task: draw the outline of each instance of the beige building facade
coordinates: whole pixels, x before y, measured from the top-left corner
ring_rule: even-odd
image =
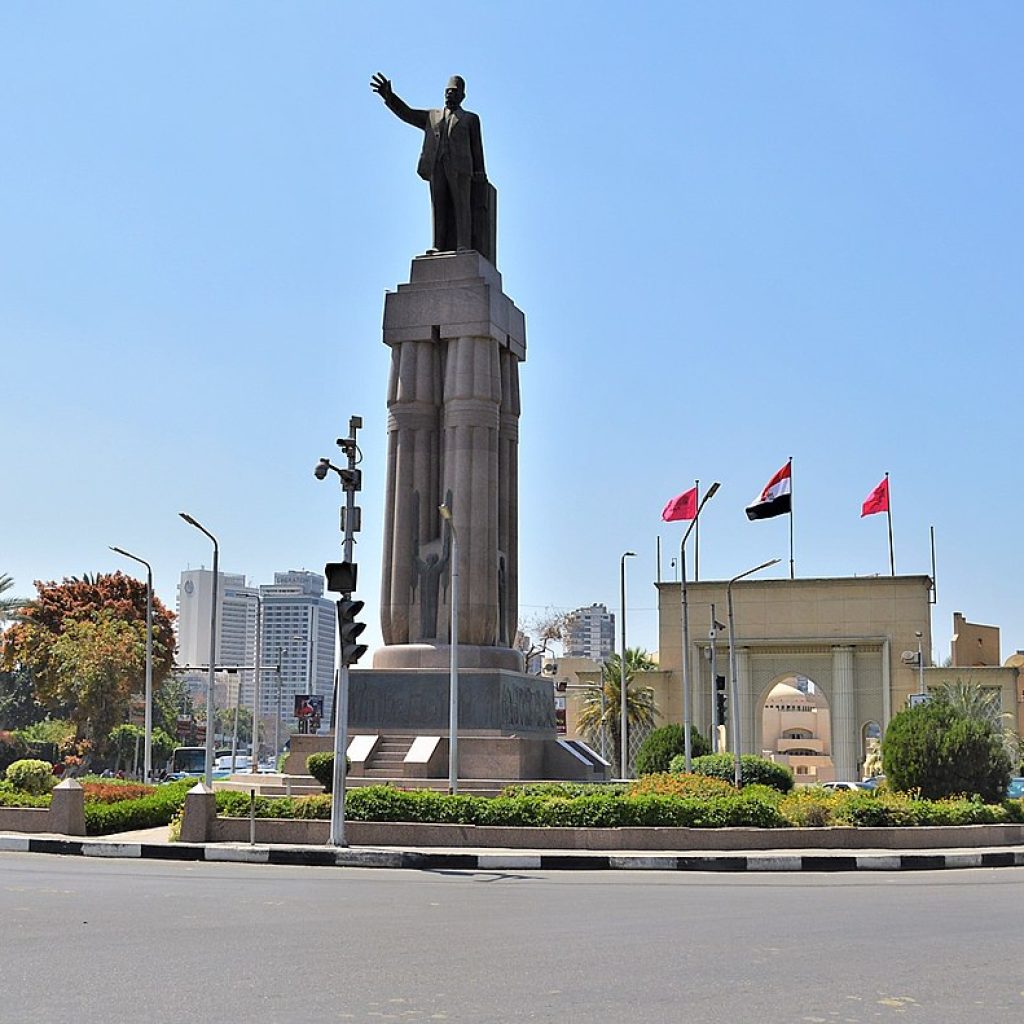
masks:
[[[743,580],[732,586],[740,728],[739,750],[760,755],[775,738],[765,733],[765,709],[776,686],[797,676],[810,679],[828,707],[834,778],[858,779],[871,742],[919,686],[916,658],[919,634],[927,666],[931,649],[931,579],[926,575],[782,580]],[[719,580],[687,584],[690,642],[688,654],[693,691],[694,723],[702,733],[710,734],[712,705],[709,633],[713,616],[728,625],[727,584]],[[660,669],[670,694],[661,721],[682,720],[682,599],[680,583],[656,583],[658,593]],[[716,631],[717,674],[729,677],[728,629]],[[730,749],[734,746],[731,700],[728,729]],[[914,664],[907,664],[904,652],[913,652]]]

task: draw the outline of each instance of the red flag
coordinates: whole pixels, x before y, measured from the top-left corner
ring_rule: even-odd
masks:
[[[888,476],[886,476],[872,491],[864,501],[862,507],[861,517],[889,511],[889,495]]]
[[[691,489],[669,500],[662,512],[662,519],[667,522],[686,520],[692,520],[696,517],[698,506],[698,492],[696,486]]]

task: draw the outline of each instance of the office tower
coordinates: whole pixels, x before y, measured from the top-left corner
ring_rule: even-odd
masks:
[[[588,607],[577,609],[569,614],[567,618],[563,651],[564,657],[581,657],[603,662],[614,652],[615,617],[605,605],[595,603]]]

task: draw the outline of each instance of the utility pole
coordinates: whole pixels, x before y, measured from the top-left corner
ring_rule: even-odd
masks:
[[[367,646],[355,642],[365,628],[365,623],[356,620],[365,603],[352,597],[357,588],[357,566],[354,560],[355,533],[361,529],[361,510],[355,503],[355,495],[361,488],[361,472],[357,466],[362,457],[355,438],[362,425],[361,416],[351,416],[349,423],[349,436],[336,441],[346,457],[346,468],[335,467],[328,459],[322,458],[313,472],[317,479],[324,479],[330,470],[339,476],[345,497],[341,518],[343,561],[325,565],[328,590],[340,594],[337,604],[340,654],[340,665],[335,709],[334,752],[330,845],[345,847],[345,797],[348,732],[349,667],[366,654]]]

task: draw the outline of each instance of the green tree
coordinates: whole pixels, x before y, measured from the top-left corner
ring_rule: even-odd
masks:
[[[933,799],[959,795],[978,795],[988,802],[999,802],[1004,798],[1011,771],[1011,763],[1000,729],[989,721],[965,716],[946,700],[938,697],[924,704],[901,711],[889,723],[883,743],[883,766],[889,787],[902,791],[919,791],[922,797]]]
[[[958,677],[954,682],[945,681],[934,691],[933,696],[949,705],[956,713],[971,720],[983,722],[1000,731],[1004,730],[1010,716],[1002,712],[1000,692],[996,689],[982,687],[965,681]]]
[[[159,727],[172,736],[178,736],[178,716],[193,718],[195,711],[191,694],[184,679],[171,674],[159,687],[154,687],[154,710],[153,715],[154,727]]]
[[[603,728],[610,741],[620,776],[624,774],[623,766],[619,765],[621,706],[620,698],[622,673],[620,656],[616,652],[602,665],[601,682],[584,691],[578,723],[584,737],[594,744],[599,742]],[[626,685],[626,709],[628,726],[631,732],[638,729],[649,729],[660,714],[656,706],[653,687],[635,685],[634,680],[641,673],[655,669],[657,665],[647,652],[639,648],[627,648],[625,665]],[[604,696],[604,712],[602,717],[602,692]]]
[[[46,715],[46,709],[37,701],[34,683],[31,672],[26,666],[17,665],[8,671],[0,670],[0,728],[18,729],[42,720]]]
[[[54,701],[68,706],[79,734],[101,745],[105,743],[112,729],[128,719],[130,699],[145,662],[145,625],[127,622],[102,611],[93,619],[71,622],[48,647],[46,682],[38,687],[44,702]]]
[[[215,713],[216,729],[218,734],[228,742],[234,733],[235,707],[229,708],[218,708]],[[252,738],[252,713],[250,708],[238,707],[238,741],[240,745],[250,743]]]
[[[114,727],[110,732],[108,737],[109,751],[115,758],[114,769],[123,768],[127,770],[131,770],[144,763],[144,751],[145,733],[143,729],[130,724],[122,724]]]
[[[76,728],[74,722],[53,718],[47,718],[17,730],[17,735],[27,742],[39,744],[52,744],[56,747],[59,757],[74,753],[75,747]]]
[[[161,728],[154,727],[152,737],[152,761],[154,769],[158,769],[169,761],[178,743],[176,739]]]

